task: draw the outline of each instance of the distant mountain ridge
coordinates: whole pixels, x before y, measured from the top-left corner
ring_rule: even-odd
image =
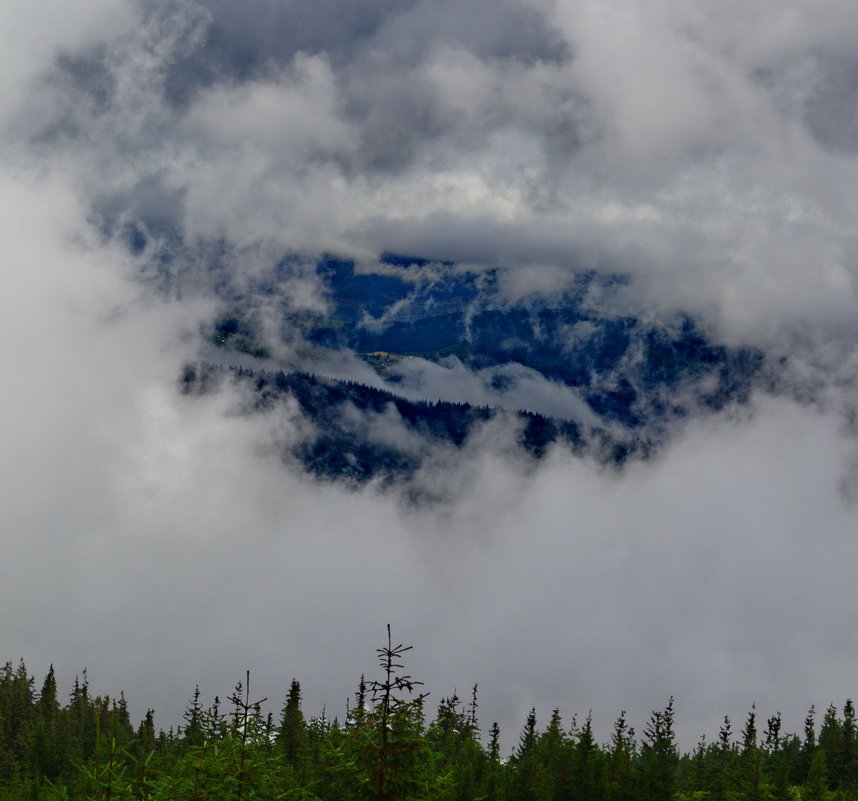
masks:
[[[431,459],[457,459],[477,432],[489,424],[505,432],[503,440],[526,460],[539,460],[556,446],[616,467],[654,453],[682,420],[744,404],[765,373],[763,353],[749,348],[734,348],[711,340],[691,317],[679,314],[664,322],[616,314],[610,299],[629,285],[625,277],[581,271],[553,294],[509,295],[504,269],[470,270],[453,264],[386,253],[369,266],[327,255],[310,268],[287,259],[254,277],[231,274],[226,253],[214,246],[210,282],[220,300],[220,311],[204,335],[216,349],[185,369],[179,385],[188,396],[210,393],[230,381],[241,387],[247,414],[299,411],[298,436],[281,444],[283,460],[316,477],[352,483],[408,484]],[[372,386],[328,372],[331,354],[361,359],[377,373]],[[295,304],[288,295],[295,280],[308,282],[326,306]],[[463,376],[487,390],[483,394],[449,391]],[[283,347],[306,355],[292,365],[270,357]],[[531,393],[552,392],[550,411]],[[485,401],[453,402],[450,398],[485,397]]]
[[[599,419],[633,429],[662,425],[668,418],[685,416],[698,409],[717,411],[734,402],[744,403],[764,360],[760,352],[747,348],[732,348],[710,341],[690,317],[681,315],[666,323],[645,323],[634,317],[601,313],[592,296],[608,294],[626,282],[621,276],[601,276],[591,271],[577,274],[565,289],[548,300],[538,296],[512,302],[502,293],[500,269],[472,273],[444,263],[383,253],[378,271],[358,271],[354,262],[328,257],[319,262],[315,272],[330,304],[328,313],[283,314],[281,333],[285,340],[299,340],[327,349],[353,351],[382,371],[392,390],[401,376],[396,363],[408,355],[444,365],[454,358],[473,371],[483,371],[499,390],[506,379],[497,368],[519,364],[575,391]],[[268,350],[248,312],[250,297],[232,295],[225,314],[213,325],[213,342],[264,357]]]
[[[386,484],[411,478],[438,449],[461,450],[478,427],[495,420],[515,428],[514,443],[523,456],[537,461],[553,446],[565,447],[577,455],[589,454],[604,462],[620,465],[632,456],[647,456],[652,446],[640,437],[619,438],[603,429],[585,430],[573,421],[552,419],[529,411],[512,412],[480,406],[445,402],[409,401],[390,392],[357,383],[327,379],[301,372],[268,372],[203,363],[185,366],[179,385],[184,395],[202,395],[219,390],[227,380],[244,389],[249,399],[243,412],[253,414],[281,410],[289,400],[296,403],[309,428],[296,442],[283,446],[283,461],[296,463],[315,476],[360,484],[372,480]],[[385,416],[392,411],[404,437],[391,436],[391,420]]]

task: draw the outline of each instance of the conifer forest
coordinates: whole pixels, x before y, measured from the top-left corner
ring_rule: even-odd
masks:
[[[158,730],[153,709],[135,726],[125,699],[93,694],[84,670],[63,703],[52,666],[38,689],[24,662],[6,663],[0,675],[0,800],[5,801],[125,799],[169,800],[240,799],[320,801],[664,801],[842,801],[858,798],[858,753],[854,702],[829,706],[820,717],[811,706],[801,733],[784,732],[780,713],[765,717],[752,708],[742,722],[726,718],[715,736],[703,735],[690,753],[679,750],[674,729],[675,703],[672,697],[636,731],[621,710],[606,743],[597,741],[590,717],[565,719],[557,709],[542,723],[531,709],[509,754],[503,750],[498,724],[481,725],[477,685],[466,699],[455,694],[432,701],[420,682],[408,675],[405,660],[411,645],[393,644],[388,626],[387,644],[377,649],[379,667],[375,678],[360,677],[354,696],[340,716],[304,714],[300,681],[292,679],[278,715],[262,712],[267,699],[254,698],[249,671],[226,700],[204,705],[197,687],[190,697],[180,727]]]

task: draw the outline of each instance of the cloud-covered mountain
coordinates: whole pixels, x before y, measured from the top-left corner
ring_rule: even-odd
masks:
[[[646,456],[661,445],[690,414],[713,413],[747,402],[763,371],[763,353],[747,348],[732,348],[710,342],[686,315],[647,323],[633,317],[606,313],[609,298],[626,283],[621,277],[582,273],[561,293],[510,298],[504,290],[503,270],[461,270],[454,265],[385,254],[371,269],[356,270],[356,263],[327,257],[317,264],[315,276],[325,309],[294,312],[278,295],[277,286],[290,283],[291,265],[288,259],[241,289],[228,280],[219,288],[224,310],[208,331],[210,341],[223,351],[244,354],[238,375],[258,396],[251,408],[270,408],[271,393],[296,400],[313,433],[289,451],[315,474],[356,480],[410,478],[436,446],[462,446],[475,429],[489,420],[504,420],[528,455],[541,458],[554,443],[620,465],[631,455]],[[375,374],[347,375],[350,383],[323,381],[305,374],[307,370],[338,371],[330,363],[336,358],[358,358],[374,368]],[[211,391],[213,366],[204,364],[199,369],[189,366],[183,385],[186,391]],[[289,347],[292,357],[279,363],[271,354]],[[230,356],[211,351],[209,359],[229,365]],[[410,432],[396,444],[391,428]],[[276,380],[267,374],[280,368]]]
[[[0,193],[7,384],[0,396],[2,448],[2,650],[42,674],[51,660],[69,671],[92,661],[135,683],[130,697],[166,710],[179,710],[196,681],[220,691],[252,664],[272,697],[282,671],[300,676],[310,705],[348,696],[355,677],[338,675],[346,649],[366,654],[387,619],[423,654],[413,670],[437,687],[494,686],[483,717],[519,722],[530,707],[593,710],[597,724],[626,707],[633,724],[674,693],[692,739],[731,707],[783,708],[796,728],[809,702],[825,705],[855,694],[851,565],[855,559],[856,394],[858,102],[853,79],[858,20],[850,3],[551,0],[245,0],[80,0],[38,0],[3,8],[0,36],[7,67],[0,79]]]

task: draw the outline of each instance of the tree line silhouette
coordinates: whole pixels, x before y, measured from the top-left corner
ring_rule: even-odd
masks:
[[[454,694],[441,699],[430,717],[427,693],[404,671],[404,656],[412,647],[393,643],[388,626],[387,644],[378,649],[379,677],[368,681],[362,676],[342,718],[304,717],[300,683],[293,678],[278,717],[261,710],[266,699],[253,699],[249,672],[223,705],[218,698],[206,708],[195,689],[178,728],[157,731],[151,709],[135,729],[124,698],[93,695],[85,672],[76,680],[66,703],[60,703],[53,666],[38,690],[24,663],[7,663],[0,673],[0,801],[39,801],[43,799],[151,799],[155,801],[238,799],[325,801],[710,801],[844,801],[858,798],[858,755],[854,705],[848,699],[840,710],[830,705],[818,726],[812,706],[800,734],[783,732],[780,713],[762,720],[753,707],[737,733],[726,716],[715,739],[702,738],[691,753],[681,753],[674,734],[674,699],[652,713],[638,737],[621,711],[607,743],[596,741],[590,717],[565,723],[556,709],[542,728],[531,709],[512,753],[502,754],[497,722],[481,731],[477,687],[467,701]]]

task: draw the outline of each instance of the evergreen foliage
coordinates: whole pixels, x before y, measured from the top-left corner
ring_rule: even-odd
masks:
[[[737,740],[726,716],[715,741],[702,737],[693,752],[680,755],[674,735],[674,699],[652,714],[638,739],[621,711],[606,744],[598,743],[590,716],[565,728],[558,709],[541,728],[534,708],[528,714],[512,755],[502,758],[499,725],[492,723],[484,739],[479,729],[477,687],[466,704],[454,693],[439,700],[433,720],[427,720],[421,684],[405,672],[404,657],[412,647],[392,642],[389,629],[387,643],[378,650],[380,676],[360,681],[354,702],[341,723],[322,715],[305,718],[300,683],[292,679],[277,723],[261,711],[265,699],[252,700],[249,674],[235,687],[225,713],[217,699],[207,708],[195,687],[179,730],[158,731],[152,709],[134,730],[124,697],[93,696],[85,671],[76,680],[65,704],[60,703],[53,666],[39,689],[23,663],[6,663],[0,672],[0,801],[91,801],[131,799],[142,801],[283,801],[587,801],[857,801],[855,709],[850,699],[841,710],[829,705],[817,734],[813,707],[808,714],[802,735],[783,732],[780,712],[766,719],[763,734],[756,708],[750,709]]]

